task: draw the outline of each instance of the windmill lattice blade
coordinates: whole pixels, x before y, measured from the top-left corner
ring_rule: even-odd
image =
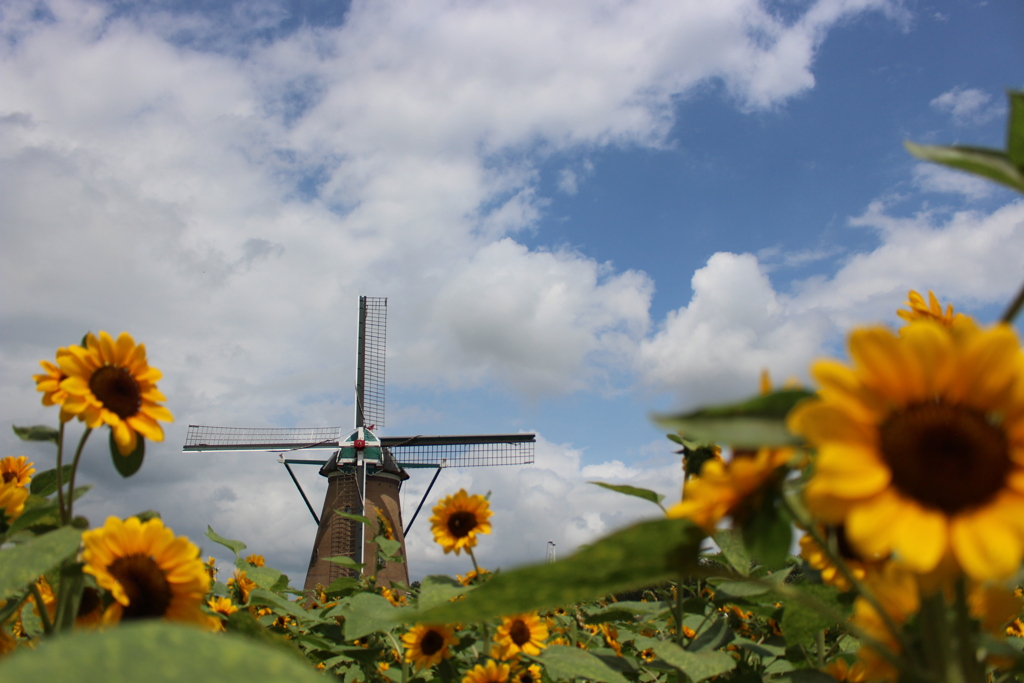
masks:
[[[364,425],[374,425],[379,429],[385,425],[385,370],[387,297],[364,297],[366,309],[364,347],[363,401],[362,412]]]
[[[533,464],[535,434],[516,434],[511,435],[385,437],[381,439],[383,445],[391,450],[392,455],[401,466],[409,468],[426,467],[437,467],[444,459],[446,467],[462,467]]]
[[[189,425],[183,451],[208,451],[291,450],[315,448],[337,448],[343,433],[342,427],[291,428],[244,428]]]

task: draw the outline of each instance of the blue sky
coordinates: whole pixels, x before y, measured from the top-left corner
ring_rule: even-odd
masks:
[[[248,426],[349,425],[357,295],[389,296],[387,434],[537,431],[536,466],[443,472],[431,499],[459,489],[494,491],[495,533],[480,545],[485,566],[542,560],[547,540],[557,540],[561,553],[656,509],[589,486],[593,478],[651,487],[677,500],[682,472],[670,444],[648,420],[650,412],[743,397],[757,388],[759,369],[804,378],[811,358],[840,350],[851,325],[890,321],[910,288],[935,291],[984,320],[994,319],[1024,278],[1024,205],[1008,191],[919,163],[902,150],[902,141],[1003,146],[1006,89],[1024,86],[1024,11],[1014,2],[819,0],[815,2],[385,2],[122,3],[13,0],[0,11],[0,223],[3,227],[0,369],[3,413],[16,424],[53,421],[28,378],[57,347],[77,341],[85,330],[128,331],[147,346],[176,419],[136,479],[117,481],[98,438],[86,450],[83,477],[96,486],[83,510],[94,521],[156,507],[177,531],[200,539],[206,524],[249,543],[300,582],[315,529],[290,482],[271,456],[181,454],[188,423]],[[412,574],[465,571],[463,559],[442,556],[419,520],[409,545]],[[3,437],[5,451],[45,459],[45,449]],[[418,503],[429,477],[417,474],[406,486],[407,508]],[[301,477],[316,499],[324,484],[311,470]]]

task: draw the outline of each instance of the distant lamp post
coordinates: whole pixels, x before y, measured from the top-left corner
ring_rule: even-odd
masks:
[[[556,561],[556,546],[555,542],[549,540],[547,544],[546,559],[546,563],[552,563]]]

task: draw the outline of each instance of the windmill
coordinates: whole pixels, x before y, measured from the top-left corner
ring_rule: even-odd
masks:
[[[318,525],[304,586],[308,592],[319,585],[327,586],[340,576],[352,576],[355,572],[327,559],[343,555],[363,565],[363,573],[374,574],[384,583],[399,581],[408,585],[405,538],[442,468],[526,464],[533,463],[535,434],[452,435],[448,436],[378,436],[374,431],[384,426],[386,313],[387,298],[360,296],[359,305],[354,428],[332,427],[294,428],[242,428],[189,425],[184,451],[264,451],[277,453]],[[431,468],[437,469],[410,523],[403,528],[399,494],[402,483],[410,477],[406,469]],[[320,465],[320,473],[329,481],[320,517],[315,511],[291,469],[290,465]],[[372,540],[383,524],[389,526],[401,548],[402,562],[383,563]],[[333,451],[324,459],[292,458],[298,451]],[[365,526],[334,511],[364,516],[372,522]]]

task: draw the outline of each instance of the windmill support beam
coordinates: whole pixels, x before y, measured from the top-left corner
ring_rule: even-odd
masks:
[[[300,493],[309,511],[313,517],[317,525],[320,525],[320,520],[299,482],[295,476],[287,460],[282,460],[282,462]]]
[[[444,460],[438,466],[436,471],[408,525],[404,530],[403,535],[407,536],[420,511],[424,504],[441,471],[444,467]]]

